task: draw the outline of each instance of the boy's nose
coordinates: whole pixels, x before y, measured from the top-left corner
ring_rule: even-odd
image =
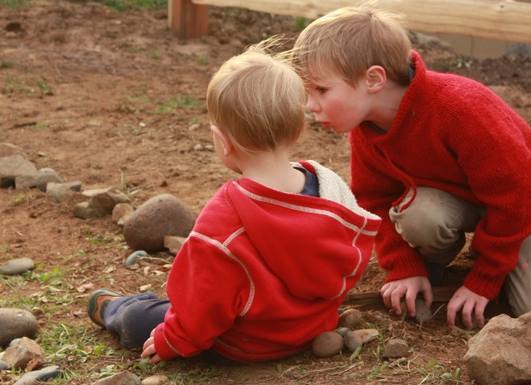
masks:
[[[309,95],[306,104],[306,106],[307,110],[313,113],[314,113],[318,112],[319,106],[317,102],[311,97]]]

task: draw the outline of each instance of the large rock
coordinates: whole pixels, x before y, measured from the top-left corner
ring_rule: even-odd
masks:
[[[13,339],[25,336],[32,338],[35,335],[38,329],[38,324],[34,315],[30,312],[26,310],[13,308],[0,308],[0,346],[4,346],[10,343]]]
[[[11,368],[24,369],[30,360],[38,359],[43,360],[43,355],[44,353],[41,347],[34,341],[26,337],[18,338],[12,341],[9,346],[5,351],[2,357],[2,361],[6,363]]]
[[[468,343],[469,347],[464,359],[471,376],[481,385],[506,385],[527,384],[531,383],[531,311],[515,319],[503,314],[492,318],[483,329],[470,339]]]
[[[0,187],[9,187],[15,185],[15,178],[22,178],[27,177],[32,178],[37,175],[37,170],[34,164],[26,159],[21,155],[18,154],[0,158]]]
[[[164,250],[164,236],[171,235],[186,237],[192,229],[195,219],[194,214],[179,200],[175,197],[169,194],[161,194],[150,199],[144,203],[125,221],[123,231],[125,239],[130,248],[134,250],[159,251]]]

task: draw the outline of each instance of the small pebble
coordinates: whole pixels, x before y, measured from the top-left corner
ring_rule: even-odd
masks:
[[[164,375],[155,375],[147,377],[146,378],[142,380],[141,385],[160,385],[169,384],[170,382],[168,377]]]
[[[20,258],[12,259],[1,265],[0,266],[0,273],[7,275],[16,275],[25,272],[34,268],[34,261],[30,258],[24,257]]]
[[[406,341],[402,339],[398,338],[393,338],[388,341],[385,345],[383,355],[384,358],[398,358],[407,356],[409,353],[409,347]]]
[[[61,372],[58,365],[50,366],[39,370],[29,372],[25,374],[17,381],[16,381],[14,385],[34,385],[38,381],[44,381],[51,378],[58,376]]]
[[[344,337],[350,330],[349,328],[345,327],[340,327],[336,329],[336,332],[342,336]]]
[[[352,308],[343,312],[340,316],[339,322],[339,326],[344,327],[346,327],[352,330],[360,326],[360,325],[363,321],[363,317],[361,312],[357,309]]]
[[[137,263],[144,257],[145,257],[149,256],[147,252],[143,250],[136,250],[128,256],[125,262],[125,267],[129,267]]]
[[[422,325],[423,323],[428,321],[432,318],[432,314],[430,309],[426,304],[426,303],[423,298],[417,297],[416,301],[415,302],[415,310],[416,308],[415,318],[418,323]]]
[[[312,350],[314,354],[318,357],[330,357],[340,352],[343,346],[343,337],[335,331],[328,331],[321,334],[314,339],[312,345]]]
[[[348,350],[352,352],[354,352],[358,347],[362,346],[362,344],[361,340],[357,335],[352,333],[352,331],[348,331],[344,336],[344,343]]]

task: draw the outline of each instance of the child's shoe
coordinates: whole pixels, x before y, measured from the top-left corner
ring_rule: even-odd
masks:
[[[102,288],[95,291],[90,294],[88,302],[87,311],[89,318],[96,324],[104,328],[103,316],[105,309],[110,302],[115,299],[123,296],[122,294]]]

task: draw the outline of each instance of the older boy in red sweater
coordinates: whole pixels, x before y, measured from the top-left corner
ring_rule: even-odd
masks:
[[[335,173],[312,161],[294,164],[289,161],[289,151],[304,127],[305,92],[303,82],[288,64],[265,54],[254,48],[225,63],[213,77],[207,90],[207,105],[217,155],[227,167],[240,174],[241,178],[225,183],[202,210],[190,235],[175,259],[167,283],[168,301],[152,295],[121,296],[105,290],[94,293],[89,302],[89,315],[94,322],[119,335],[121,344],[128,348],[143,347],[142,357],[150,357],[152,362],[180,357],[188,357],[210,349],[230,359],[241,361],[255,361],[281,358],[304,350],[318,334],[336,327],[339,307],[350,289],[359,279],[369,260],[380,221],[379,217],[360,208],[348,187]]]
[[[531,310],[531,187],[531,131],[529,125],[487,87],[467,78],[427,70],[419,54],[411,49],[407,33],[390,14],[365,7],[340,9],[315,20],[298,37],[294,50],[294,61],[307,83],[308,107],[318,121],[339,133],[349,133],[352,148],[351,171],[351,188],[362,206],[384,218],[376,243],[379,263],[388,273],[381,292],[385,304],[400,315],[400,302],[404,297],[410,316],[415,314],[415,298],[420,291],[429,304],[433,300],[430,279],[435,280],[444,267],[457,255],[465,241],[464,232],[475,232],[471,247],[477,256],[472,269],[448,304],[447,317],[449,325],[453,327],[458,310],[462,312],[463,323],[470,329],[474,317],[480,326],[484,323],[484,310],[489,300],[496,297],[505,281],[509,302],[516,315]]]

